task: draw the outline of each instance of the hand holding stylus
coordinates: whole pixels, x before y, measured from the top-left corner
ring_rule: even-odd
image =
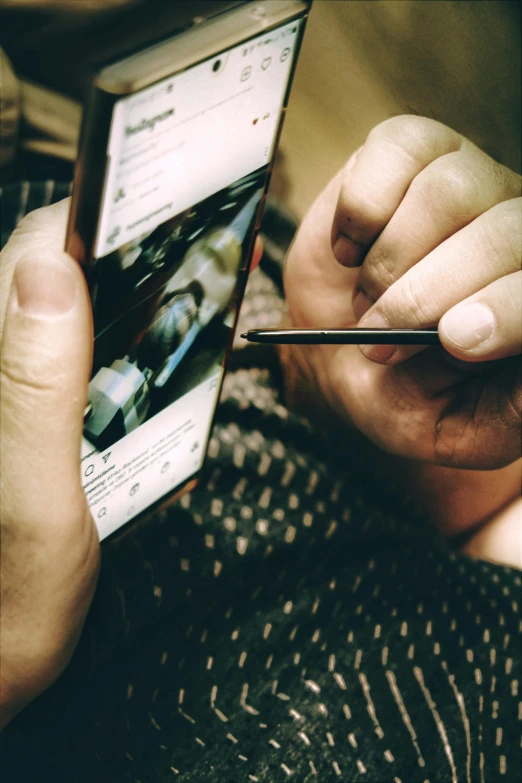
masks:
[[[511,464],[520,454],[520,382],[518,372],[521,337],[522,288],[521,257],[522,220],[519,176],[496,163],[463,137],[439,123],[419,117],[396,117],[373,129],[365,143],[315,202],[303,223],[287,259],[285,285],[289,311],[288,326],[321,329],[363,328],[420,330],[436,327],[443,347],[384,345],[301,346],[291,354],[300,372],[318,384],[327,403],[385,449],[406,457],[456,467],[491,469]]]

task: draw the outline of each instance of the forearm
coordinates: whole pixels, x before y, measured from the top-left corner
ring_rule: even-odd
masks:
[[[441,532],[450,536],[466,533],[480,525],[500,511],[520,494],[521,461],[519,460],[499,470],[485,471],[464,470],[434,465],[425,465],[418,463],[411,463],[407,472],[408,478],[418,495],[423,501]]]

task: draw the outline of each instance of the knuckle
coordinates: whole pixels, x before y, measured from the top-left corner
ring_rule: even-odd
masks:
[[[60,387],[61,381],[61,374],[43,357],[34,357],[29,367],[27,361],[13,354],[9,357],[2,356],[0,371],[0,387],[2,391],[3,408],[8,400],[16,400],[20,405],[24,399],[27,405],[38,400],[41,404],[45,398],[53,396]]]
[[[413,196],[423,203],[429,205],[430,210],[449,212],[467,217],[475,204],[481,200],[480,192],[481,188],[479,180],[470,168],[465,165],[460,152],[455,152],[437,159],[419,176],[414,180],[410,188]]]
[[[425,117],[414,115],[405,114],[391,117],[374,127],[370,132],[368,138],[374,140],[379,140],[383,138],[390,139],[398,144],[402,146],[409,141],[414,140],[422,140],[426,135],[432,131],[432,126],[438,124],[433,121]]]
[[[370,250],[365,260],[361,270],[360,285],[373,299],[377,299],[382,293],[393,285],[397,279],[395,257],[391,251],[385,248]]]
[[[436,464],[448,467],[482,470],[495,470],[506,466],[515,461],[520,455],[520,432],[510,431],[506,431],[502,417],[500,416],[485,426],[470,419],[463,423],[448,421],[441,427],[436,429],[434,441],[434,455]]]
[[[438,157],[450,148],[458,149],[460,136],[441,123],[423,116],[411,115],[399,115],[388,119],[373,129],[370,133],[368,139],[376,143],[387,142],[401,150],[409,157],[423,164]]]
[[[501,265],[508,272],[517,270],[521,268],[522,255],[521,251],[522,235],[522,198],[517,198],[497,205],[484,214],[480,224],[478,240],[486,254],[497,264]]]
[[[464,411],[460,415],[453,413],[449,410],[445,410],[436,425],[434,432],[434,454],[436,463],[443,466],[450,467],[475,469],[497,467],[498,457],[493,453],[493,449],[484,450],[483,445],[484,433],[482,429],[482,423],[475,417],[471,411]]]
[[[489,156],[479,151],[480,152],[468,153],[470,163],[480,174],[484,178],[485,184],[505,197],[514,198],[520,195],[522,178],[516,173],[512,171]]]
[[[467,464],[473,464],[472,454],[476,433],[470,425],[469,421],[464,423],[457,419],[449,421],[443,417],[436,425],[434,433],[434,454],[436,464],[444,466],[454,467],[461,466],[463,461]]]
[[[449,401],[435,426],[434,435],[434,453],[436,462],[443,465],[462,468],[489,470],[497,469],[517,460],[520,455],[520,436],[522,393],[522,368],[511,362],[493,377],[480,376],[467,383],[466,399],[458,406]]]
[[[374,227],[379,226],[382,220],[382,206],[377,199],[373,200],[369,194],[357,191],[352,187],[350,182],[345,182],[342,187],[337,208],[336,220],[339,230],[353,242],[362,246],[367,245],[373,233]]]
[[[421,278],[414,269],[402,279],[400,289],[397,293],[397,299],[396,304],[400,304],[400,311],[397,307],[402,316],[402,320],[409,326],[418,327],[431,325],[436,319],[436,313],[433,304],[432,298],[425,288]]]

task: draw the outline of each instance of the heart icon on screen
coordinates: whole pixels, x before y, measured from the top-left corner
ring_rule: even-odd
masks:
[[[257,118],[252,121],[253,125],[256,125],[258,121],[259,118]]]

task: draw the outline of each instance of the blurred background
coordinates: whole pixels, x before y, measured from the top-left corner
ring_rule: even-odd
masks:
[[[521,3],[513,0],[316,0],[312,9],[283,132],[280,152],[273,180],[273,191],[300,218],[321,188],[362,142],[373,126],[394,114],[412,112],[433,117],[466,135],[496,159],[521,172]],[[166,31],[167,23],[182,28],[193,17],[238,2],[211,0],[47,0],[0,0],[0,44],[10,61],[19,85],[22,115],[21,140],[15,162],[3,167],[3,179],[21,176],[36,178],[71,176],[81,112],[81,102],[87,70],[116,44],[130,46],[146,24],[154,36]],[[7,98],[15,93],[8,63],[4,59],[0,73],[2,96],[0,128],[5,162],[12,125]]]
[[[364,140],[371,128],[392,115],[412,112],[431,117],[450,126],[469,138],[500,162],[519,172],[521,165],[521,4],[517,2],[450,0],[318,0],[313,7],[303,47],[282,139],[288,183],[288,203],[301,215],[323,185]]]

